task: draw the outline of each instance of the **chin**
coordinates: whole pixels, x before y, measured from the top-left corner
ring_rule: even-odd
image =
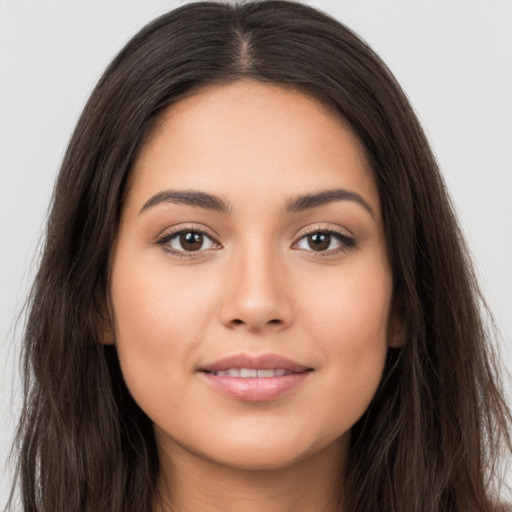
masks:
[[[329,451],[333,454],[342,452],[341,447],[346,446],[349,434],[333,440],[325,440],[325,443],[309,442],[305,439],[274,437],[271,433],[263,439],[254,436],[244,439],[230,439],[223,442],[216,441],[205,448],[203,452],[195,452],[195,455],[223,467],[241,471],[269,471],[283,469],[307,461],[313,457],[320,455],[322,452]]]

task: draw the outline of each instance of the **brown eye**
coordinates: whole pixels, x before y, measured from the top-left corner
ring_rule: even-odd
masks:
[[[356,243],[355,239],[341,232],[326,230],[313,231],[301,237],[295,245],[300,250],[319,253],[326,253],[326,255],[333,255],[339,252],[345,251],[355,247]]]
[[[218,248],[219,246],[213,239],[201,231],[193,230],[182,230],[162,236],[158,241],[158,245],[162,246],[167,251],[173,253],[189,253],[202,251],[210,249]]]
[[[323,251],[329,248],[331,241],[331,235],[327,233],[315,233],[307,236],[307,241],[310,248],[314,251]]]
[[[179,242],[183,250],[188,251],[196,251],[201,249],[204,241],[204,237],[202,233],[196,232],[184,232],[179,235]]]

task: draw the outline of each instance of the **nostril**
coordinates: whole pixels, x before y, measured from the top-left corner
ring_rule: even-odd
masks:
[[[231,325],[236,326],[244,325],[247,323],[242,320],[237,318],[236,318],[231,321]],[[282,320],[278,319],[272,319],[265,323],[268,325],[280,325],[284,322]]]

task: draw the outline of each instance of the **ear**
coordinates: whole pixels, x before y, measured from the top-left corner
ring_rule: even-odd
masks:
[[[111,312],[110,301],[108,296],[100,300],[98,310],[98,325],[97,329],[98,335],[98,343],[105,345],[115,345],[115,340],[113,324],[113,316]]]
[[[407,338],[407,331],[405,323],[403,307],[401,302],[395,298],[393,301],[388,322],[388,334],[387,338],[389,347],[394,348],[402,348],[405,346]]]

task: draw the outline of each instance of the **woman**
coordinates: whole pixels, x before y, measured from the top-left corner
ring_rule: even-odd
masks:
[[[493,358],[481,318],[479,293],[451,206],[426,139],[401,89],[379,58],[347,28],[323,14],[297,3],[273,1],[234,6],[211,3],[189,4],[156,20],[134,37],[110,65],[91,96],[70,142],[56,187],[43,258],[34,287],[25,339],[26,391],[24,412],[18,431],[19,473],[24,510],[139,511],[201,510],[494,511],[501,509],[492,480],[497,454],[510,447],[510,415],[497,386]]]

